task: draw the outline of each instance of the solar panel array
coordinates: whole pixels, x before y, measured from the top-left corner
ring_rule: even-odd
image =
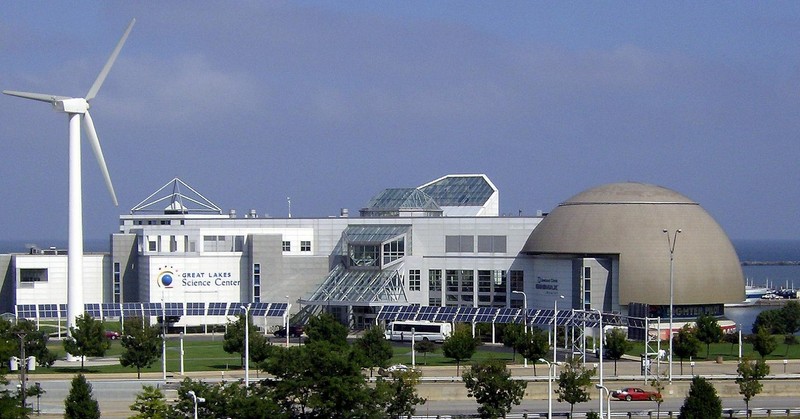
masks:
[[[189,302],[185,303],[179,302],[136,302],[134,303],[90,303],[84,304],[84,312],[97,319],[106,318],[160,316],[164,314],[168,316],[235,316],[244,312],[240,306],[250,304],[250,315],[254,317],[284,317],[289,304],[285,302],[277,303],[256,302],[252,303],[226,302]],[[34,319],[55,319],[67,317],[67,304],[17,304],[16,309],[16,318]]]
[[[540,326],[552,326],[554,309],[528,309],[526,314],[524,309],[512,308],[480,307],[468,307],[408,306],[390,305],[382,307],[378,314],[377,319],[389,322],[405,320],[441,322],[470,323],[491,323],[506,324],[510,323],[535,325]],[[557,320],[559,326],[580,324],[589,327],[597,327],[599,315],[595,312],[568,310],[559,310]],[[617,314],[603,313],[603,324],[613,324],[622,325],[627,319]]]

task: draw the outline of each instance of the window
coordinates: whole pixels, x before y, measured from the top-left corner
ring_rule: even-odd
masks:
[[[282,251],[285,252],[290,252],[291,250],[291,242],[289,241],[282,241]]]
[[[303,252],[311,252],[311,241],[301,241],[300,246],[300,251]]]
[[[524,272],[519,270],[510,270],[510,283],[512,291],[524,291]]]
[[[429,300],[429,306],[441,306],[442,302],[442,299],[439,297],[430,297]]]
[[[261,286],[261,267],[258,263],[253,265],[253,302],[260,302]]]
[[[506,293],[506,272],[502,270],[496,270],[492,272],[492,276],[493,290],[497,293]]]
[[[151,251],[157,251],[157,243],[155,240],[151,240],[149,241],[148,242],[148,250]]]
[[[460,270],[461,282],[461,292],[470,294],[470,301],[472,301],[471,297],[474,290],[474,274],[472,270]]]
[[[118,262],[114,262],[113,267],[113,303],[121,303],[121,264]]]
[[[474,237],[465,235],[463,236],[446,236],[445,243],[445,252],[454,253],[470,253],[474,252]]]
[[[349,248],[350,266],[359,267],[378,267],[379,255],[379,247],[376,245],[350,245]]]
[[[429,291],[433,292],[434,291],[440,292],[442,289],[442,270],[438,269],[429,270]]]
[[[176,236],[172,235],[171,237],[170,235],[170,252],[177,252],[177,240]]]
[[[48,274],[47,269],[20,269],[20,283],[48,282]]]
[[[420,291],[421,287],[421,274],[420,270],[409,270],[409,291]]]
[[[446,273],[447,292],[459,292],[459,282],[458,271],[454,270],[447,270]]]
[[[386,265],[390,263],[400,259],[404,257],[404,237],[399,238],[399,239],[383,244],[383,264]]]
[[[584,278],[586,279],[590,279],[591,277],[591,267],[587,266],[585,266],[584,269]]]
[[[478,270],[478,293],[490,293],[492,290],[492,271],[484,270]]]
[[[478,253],[506,253],[506,236],[482,236],[478,235]]]

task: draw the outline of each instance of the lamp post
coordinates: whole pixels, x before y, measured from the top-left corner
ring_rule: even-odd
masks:
[[[411,329],[412,338],[411,341],[411,345],[412,365],[412,369],[416,369],[415,360],[415,329],[413,326]]]
[[[191,396],[193,400],[194,410],[194,419],[198,419],[198,403],[204,403],[205,399],[201,397],[197,397],[194,391],[190,390],[186,393]]]
[[[611,415],[610,400],[611,394],[608,388],[602,385],[598,384],[594,385],[600,390],[601,396],[602,398],[602,392],[605,391],[607,395],[607,419],[611,419]],[[602,414],[601,417],[602,419]]]
[[[668,248],[670,255],[670,264],[669,268],[670,286],[669,315],[669,384],[672,385],[673,375],[673,344],[672,340],[673,328],[674,294],[674,252],[678,234],[683,231],[680,229],[676,229],[671,239],[668,229],[662,229],[663,233],[666,235],[668,243]]]
[[[161,298],[162,306],[162,317],[161,315],[162,335],[162,378],[165,383],[167,379],[166,368],[166,322],[165,307],[164,294],[162,290],[162,300]]]
[[[527,339],[528,327],[528,320],[527,316],[528,312],[527,307],[527,296],[525,292],[523,291],[518,291],[514,290],[513,289],[512,294],[521,294],[523,297],[524,322],[524,328]],[[524,366],[525,367],[527,367],[527,358],[523,356]]]
[[[603,371],[604,349],[604,332],[602,320],[602,311],[598,309],[594,309],[598,313],[599,319],[599,380],[599,384],[602,388],[603,384]],[[601,419],[603,415],[602,391],[600,391],[599,404],[599,412]]]
[[[539,358],[539,362],[547,363],[548,367],[548,419],[552,419],[553,412],[552,401],[552,396],[553,392],[552,388],[552,384],[554,377],[555,373],[554,368],[561,363],[554,361],[552,363],[548,361],[543,358]]]
[[[558,302],[559,299],[564,299],[564,295],[559,295],[559,298],[554,300],[554,306],[553,329],[553,343],[552,341],[553,347],[553,362],[557,362],[557,324]]]
[[[183,377],[184,373],[184,332],[180,332],[179,337],[180,335],[180,373]]]
[[[244,333],[245,345],[245,355],[244,353],[245,361],[245,387],[248,388],[249,386],[249,312],[250,304],[240,306],[240,308],[244,310],[245,316],[245,329]],[[287,331],[287,337],[288,335],[288,329]]]
[[[288,349],[290,342],[289,320],[290,298],[287,294],[286,298],[287,300],[287,308],[285,314],[285,321],[286,341],[286,346]]]

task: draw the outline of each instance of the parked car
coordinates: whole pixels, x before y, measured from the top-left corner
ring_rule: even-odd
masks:
[[[624,388],[620,390],[611,392],[611,396],[619,400],[632,401],[645,401],[649,400],[652,401],[657,399],[661,396],[658,392],[652,391],[646,391],[640,388],[635,388],[631,387],[629,388]]]
[[[303,332],[303,326],[289,326],[289,337],[298,337],[302,336]],[[286,337],[286,327],[281,327],[273,332],[273,335],[277,337]]]
[[[410,368],[405,365],[401,364],[396,364],[387,368],[386,371],[391,373],[392,372],[404,372],[410,370],[408,369]]]
[[[106,331],[105,334],[106,338],[111,340],[115,340],[120,338],[121,336],[119,332],[113,331]]]

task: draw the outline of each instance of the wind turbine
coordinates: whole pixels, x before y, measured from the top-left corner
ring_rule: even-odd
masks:
[[[3,94],[50,103],[56,112],[67,113],[69,121],[69,157],[68,260],[67,321],[69,327],[74,327],[76,318],[83,313],[84,308],[82,288],[83,284],[83,238],[82,207],[80,121],[83,120],[89,142],[94,152],[115,207],[118,203],[94,125],[89,113],[90,101],[95,97],[107,76],[135,23],[135,19],[132,19],[102,70],[84,98],[77,98],[45,94],[4,90]]]

